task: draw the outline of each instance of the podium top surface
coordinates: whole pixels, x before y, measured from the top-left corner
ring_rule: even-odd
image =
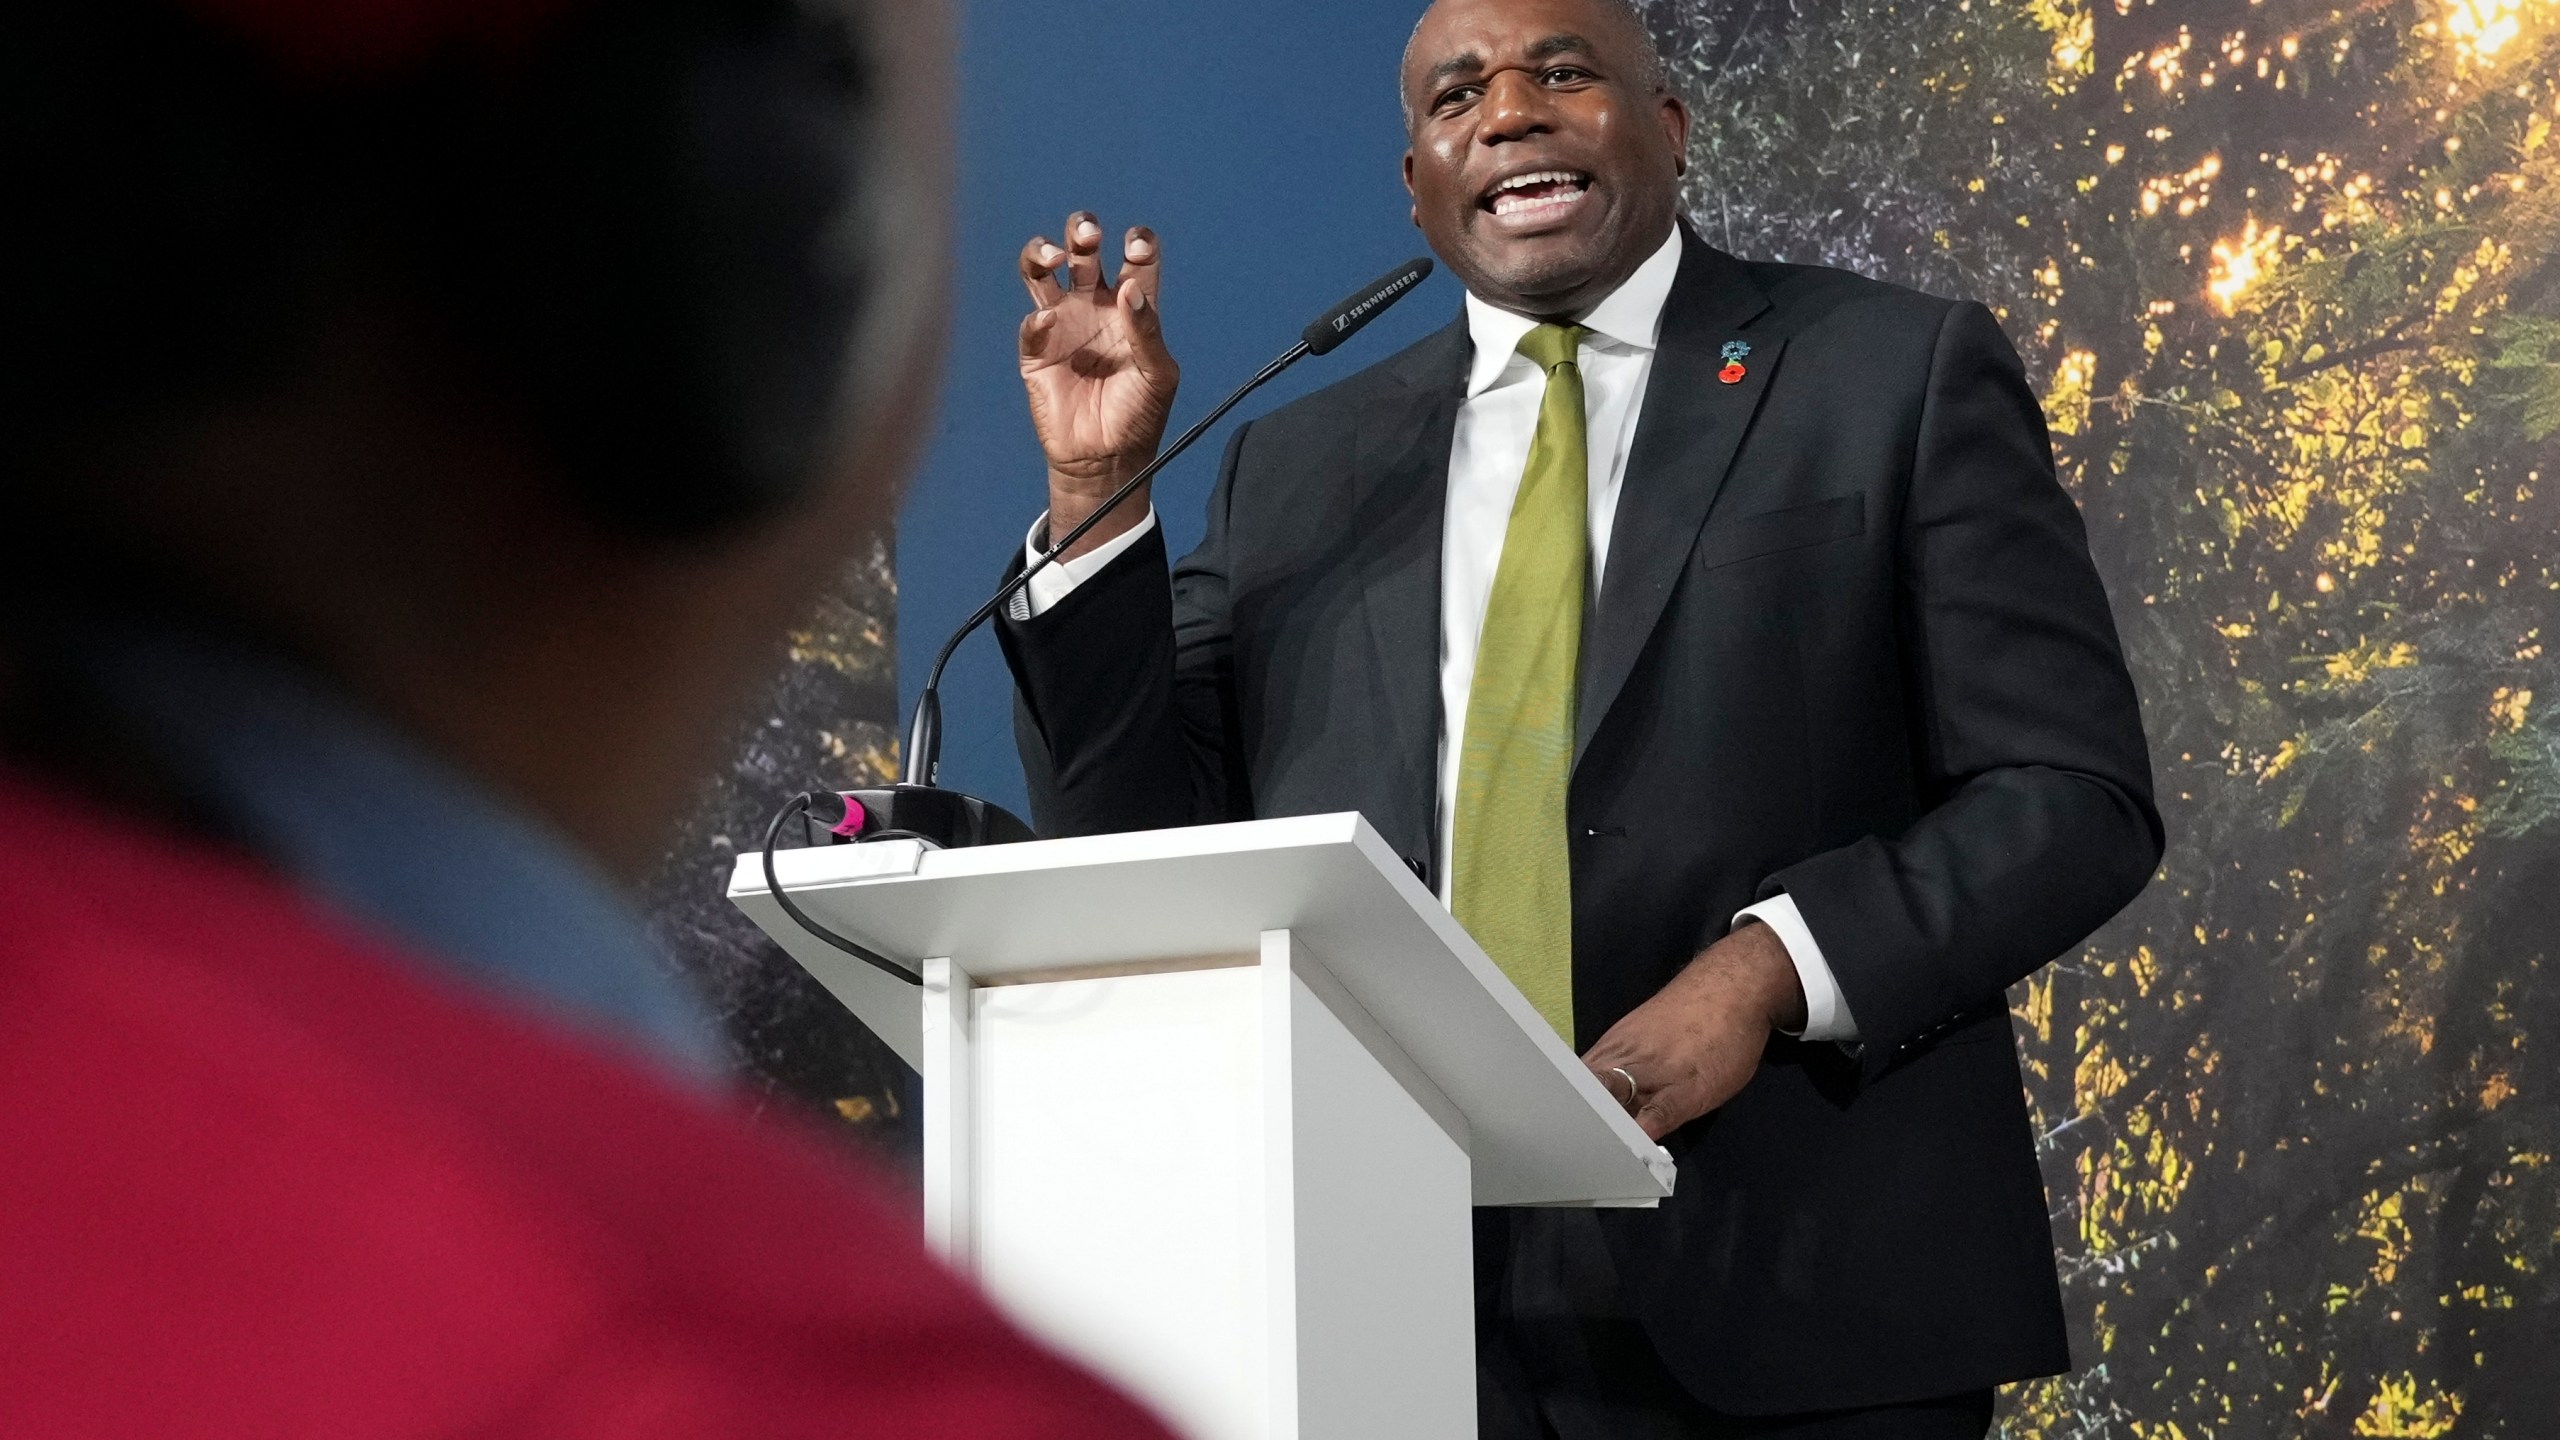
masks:
[[[1258,954],[1262,932],[1284,929],[1316,956],[1468,1120],[1477,1204],[1647,1203],[1669,1193],[1673,1166],[1367,822],[1346,813],[952,850],[902,840],[776,852],[776,875],[795,902],[817,922],[913,968],[928,958],[950,958],[982,986],[1245,960]],[[921,993],[800,931],[768,896],[760,852],[740,855],[727,893],[749,916],[911,1064],[921,1068]]]

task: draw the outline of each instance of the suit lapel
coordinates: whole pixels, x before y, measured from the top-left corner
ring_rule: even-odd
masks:
[[[1576,764],[1624,686],[1665,609],[1779,360],[1783,338],[1746,331],[1771,303],[1742,265],[1689,235],[1684,226],[1684,253],[1663,317],[1659,343],[1622,485],[1596,612],[1585,627],[1575,739]],[[1724,345],[1738,340],[1749,347],[1738,383],[1720,383]]]
[[[1361,408],[1354,450],[1354,514],[1367,628],[1373,652],[1379,725],[1372,731],[1386,741],[1384,793],[1398,796],[1399,814],[1374,817],[1391,842],[1416,859],[1431,855],[1442,710],[1439,681],[1442,550],[1448,463],[1470,346],[1463,316],[1413,347],[1387,367],[1387,375]]]

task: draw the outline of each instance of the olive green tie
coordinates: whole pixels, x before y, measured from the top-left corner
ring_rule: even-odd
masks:
[[[1455,806],[1451,896],[1453,914],[1568,1044],[1573,1044],[1570,869],[1566,805],[1575,721],[1577,666],[1588,569],[1586,425],[1577,354],[1583,328],[1540,324],[1520,341],[1519,351],[1546,372],[1544,395],[1483,623],[1464,724]]]

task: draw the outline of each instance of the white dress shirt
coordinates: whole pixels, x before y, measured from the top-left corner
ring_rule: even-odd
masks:
[[[1443,712],[1437,782],[1438,888],[1444,904],[1449,899],[1461,738],[1483,621],[1544,394],[1545,374],[1516,347],[1538,321],[1499,308],[1468,294],[1464,310],[1474,350],[1453,437],[1443,526],[1440,669]],[[1579,322],[1588,332],[1578,352],[1586,415],[1590,605],[1596,606],[1622,483],[1652,367],[1663,312],[1681,257],[1677,228],[1661,247]],[[1785,944],[1807,1000],[1806,1040],[1855,1042],[1857,1030],[1835,978],[1791,897],[1783,894],[1743,909],[1732,922],[1759,919]],[[1040,615],[1144,536],[1157,523],[1152,509],[1139,525],[1094,550],[1036,573],[1024,593],[1029,617]],[[1026,563],[1037,555],[1047,529],[1044,515],[1026,541]]]

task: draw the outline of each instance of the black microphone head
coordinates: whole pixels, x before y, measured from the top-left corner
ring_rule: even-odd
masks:
[[[1352,294],[1305,329],[1301,334],[1310,354],[1324,355],[1355,333],[1420,284],[1434,269],[1434,261],[1428,257],[1419,257],[1400,266]]]

